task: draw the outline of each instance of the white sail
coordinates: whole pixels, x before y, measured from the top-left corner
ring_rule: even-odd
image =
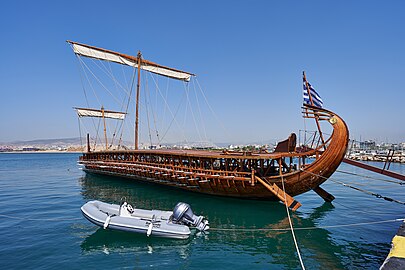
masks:
[[[138,66],[138,58],[131,56],[95,47],[87,45],[75,43],[70,41],[67,41],[72,44],[73,48],[75,54],[96,59],[108,61],[130,66],[137,68]],[[167,67],[162,66],[147,60],[141,59],[141,69],[154,73],[168,77],[180,80],[186,81],[190,81],[190,79],[193,74],[178,70]]]
[[[126,113],[121,112],[117,112],[102,110],[93,109],[81,108],[75,108],[79,117],[96,117],[103,118],[101,117],[115,119],[124,120]]]

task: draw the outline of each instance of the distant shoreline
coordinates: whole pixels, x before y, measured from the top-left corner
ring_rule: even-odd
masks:
[[[44,154],[49,153],[56,153],[54,154],[60,153],[64,154],[68,153],[72,153],[81,154],[84,152],[78,151],[62,151],[44,150],[40,150],[38,151],[10,151],[0,152],[1,155],[2,153],[9,154],[25,154],[42,153]]]

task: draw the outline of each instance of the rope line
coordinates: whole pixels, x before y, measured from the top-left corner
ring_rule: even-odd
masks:
[[[404,218],[397,218],[399,219],[394,219],[378,221],[366,222],[355,223],[345,224],[332,225],[305,227],[295,227],[294,230],[311,230],[320,229],[337,228],[348,227],[357,226],[361,226],[386,223],[394,222],[398,222],[400,221],[404,222],[405,220]],[[212,231],[241,231],[245,232],[266,231],[289,231],[292,229],[290,228],[214,228],[210,227],[211,232]]]
[[[374,180],[382,181],[386,182],[393,183],[401,185],[405,185],[405,182],[394,181],[392,180],[385,179],[373,177],[359,174],[349,172],[338,170],[335,171],[343,174],[347,174],[355,176],[357,176]]]
[[[380,194],[365,190],[345,183],[340,181],[329,178],[330,181],[340,184],[343,186],[348,187],[361,192],[374,196],[378,198],[381,198],[387,201],[394,202],[400,204],[405,205],[405,202],[400,201],[392,198],[380,195]],[[328,179],[328,178],[321,175],[306,171],[307,173],[326,179]],[[303,171],[302,168],[301,171]]]
[[[378,221],[366,222],[356,223],[344,224],[332,225],[305,227],[295,227],[294,230],[312,230],[319,229],[338,228],[356,226],[360,226],[378,224],[394,222],[398,222],[400,221],[404,222],[405,220],[404,218],[396,218],[398,219],[393,219]],[[292,228],[220,228],[210,227],[209,231],[232,231],[245,232],[266,231],[290,231]],[[81,220],[84,218],[56,218],[40,219],[20,217],[12,216],[10,215],[0,214],[0,217],[4,217],[14,219],[20,220],[39,221],[62,221],[77,220]]]
[[[387,201],[394,202],[398,203],[399,204],[405,205],[405,202],[400,201],[392,198],[380,195],[380,194],[365,190],[352,186],[336,180],[330,179],[333,182],[338,183],[342,185],[359,191],[376,197],[379,198],[381,198]]]
[[[282,175],[281,174],[282,186],[284,194],[284,200],[287,214],[291,231],[293,239],[298,256],[301,266],[302,269],[305,270],[305,268],[300,252],[297,241],[295,235],[294,230],[289,212],[289,209],[287,205],[287,201],[285,189],[284,184],[284,180]]]
[[[13,216],[8,215],[0,214],[1,217],[5,217],[13,219],[21,220],[36,221],[63,221],[76,220],[80,220],[84,218],[59,218],[47,219],[43,219],[25,218]]]

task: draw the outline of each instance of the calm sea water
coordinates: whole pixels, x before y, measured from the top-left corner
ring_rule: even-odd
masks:
[[[290,232],[273,230],[289,227],[285,207],[280,203],[232,199],[196,194],[150,184],[142,184],[129,180],[88,175],[79,170],[77,164],[78,154],[0,154],[0,261],[2,269],[126,269],[301,269]],[[377,269],[384,260],[390,248],[390,242],[401,222],[395,221],[383,223],[354,226],[340,226],[346,224],[365,223],[403,218],[405,206],[373,197],[329,181],[322,186],[337,198],[332,204],[325,203],[312,191],[296,197],[303,205],[292,217],[300,249],[306,269]],[[206,215],[213,228],[230,228],[235,230],[225,231],[212,230],[208,235],[194,235],[187,240],[169,240],[122,232],[104,230],[90,223],[81,216],[80,207],[89,200],[96,199],[118,204],[124,196],[137,207],[152,209],[171,209],[179,201],[189,202],[196,213]],[[373,180],[336,172],[331,178],[405,202],[405,185]],[[347,165],[343,163],[338,170],[384,179],[388,178]],[[392,169],[405,174],[405,165],[393,164]],[[270,229],[266,231],[246,231],[242,228]]]

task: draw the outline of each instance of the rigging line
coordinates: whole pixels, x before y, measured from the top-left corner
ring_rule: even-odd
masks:
[[[122,86],[121,85],[115,77],[113,71],[111,67],[111,63],[109,62],[107,63],[111,77],[115,84],[116,93],[117,92],[119,93],[117,85],[119,85],[124,91],[124,98],[122,99],[120,96],[120,101],[121,99],[123,100],[121,106],[120,110],[122,111],[124,107],[125,103],[125,100],[128,95],[128,93],[124,87]],[[111,147],[113,146],[115,138],[116,138],[117,131],[119,131],[119,129],[120,121],[117,121],[115,125],[115,126],[111,141],[110,146]],[[106,71],[107,69],[104,64],[104,62],[100,61]],[[93,58],[92,60],[94,60]]]
[[[151,104],[152,109],[152,113],[154,124],[155,131],[157,140],[158,143],[159,141],[159,134],[157,124],[157,119],[156,121],[157,116],[156,115],[156,111],[158,107],[158,104],[157,91],[155,87],[155,106],[154,108]],[[154,76],[152,75],[154,74],[150,73],[149,72],[150,76]],[[151,98],[149,95],[149,99],[151,100]],[[149,90],[149,94],[150,96],[150,92]],[[154,109],[155,107],[156,109],[156,110]]]
[[[208,107],[213,115],[221,126],[225,133],[228,138],[230,137],[229,134],[229,133],[222,121],[219,118],[209,103],[207,98],[206,97],[198,80],[199,79],[195,79],[198,85],[200,92],[201,92],[204,99]]]
[[[129,85],[130,87],[130,92],[128,98],[127,107],[126,105],[125,113],[128,113],[128,111],[132,94],[134,88],[134,84],[137,71],[137,70],[138,69],[134,68],[131,85]],[[121,122],[121,124],[120,128],[121,132],[119,141],[119,145],[120,145],[122,141],[122,137],[124,129],[123,127],[124,123],[125,120]]]
[[[100,80],[83,61],[82,62],[89,72],[89,73],[93,75],[94,78],[106,91],[114,98],[118,105],[120,105],[120,102],[111,92]]]
[[[147,122],[148,132],[149,140],[150,144],[150,148],[152,148],[152,140],[150,124],[149,110],[149,106],[148,95],[150,100],[150,95],[149,90],[148,83],[145,77],[146,77],[144,73],[143,75],[143,80],[146,82],[142,85],[144,85],[144,90],[145,94],[144,96],[146,111]]]
[[[208,137],[207,136],[205,124],[204,120],[202,116],[201,110],[197,93],[195,83],[193,79],[192,83],[193,83],[194,92],[197,103],[197,107],[199,114],[200,120],[202,125],[203,133],[204,131],[205,140],[208,141]]]
[[[113,73],[111,68],[111,64],[109,63],[108,63],[110,71],[109,72],[107,68],[104,64],[103,61],[99,60],[91,59],[96,66],[107,75],[112,79],[115,84],[117,90],[117,85],[128,95],[127,89],[119,83],[119,82],[115,77]],[[100,67],[100,63],[101,65],[103,67]]]
[[[84,86],[83,76],[82,75],[82,71],[81,73],[79,68],[78,66],[80,77],[81,83],[82,85],[82,89],[84,93],[85,98],[87,106],[88,107],[90,107],[87,94],[86,90]],[[83,73],[85,73],[83,69],[81,62],[80,64],[80,59],[78,59],[78,62],[83,71]],[[78,57],[80,56],[76,55],[77,58],[80,58]]]
[[[109,72],[110,76],[114,83],[116,92],[119,93],[117,85],[124,90],[124,94],[128,95],[125,88],[119,83],[114,74],[111,67],[111,62],[104,63],[104,61],[100,61],[100,64],[104,67],[107,72]],[[122,99],[120,95],[118,93],[120,101]],[[122,110],[124,104],[122,104],[121,109]],[[108,71],[106,66],[106,65],[108,66]],[[95,61],[94,59],[91,60]]]
[[[192,107],[191,101],[190,100],[189,95],[188,93],[190,89],[189,84],[185,82],[185,83],[182,84],[184,85],[186,94],[187,100],[189,104],[191,114],[196,130],[199,137],[202,142],[203,140],[203,139],[201,135],[200,131],[198,127],[197,121],[196,121]]]
[[[121,69],[125,83],[126,87],[126,88],[131,89],[129,88],[130,86],[130,85],[127,80],[126,74],[124,68],[124,66],[123,65],[119,65],[121,66]]]
[[[174,121],[177,125],[180,130],[182,130],[183,134],[183,137],[185,137],[184,133],[184,129],[183,131],[181,126],[182,125],[180,125],[175,117],[175,116],[170,108],[169,103],[168,105],[166,98],[165,100],[161,92],[159,87],[156,82],[153,76],[152,75],[152,80],[153,80],[158,90],[160,95],[161,95],[165,102],[165,106],[166,105],[168,110],[172,116]],[[183,96],[179,104],[179,108],[184,97],[184,93]]]
[[[126,115],[128,115],[128,111],[131,99],[132,94],[134,87],[135,78],[137,70],[138,69],[134,68],[132,74],[132,76],[131,85],[128,85],[129,89],[128,99],[125,110]],[[122,137],[124,129],[123,126],[126,119],[126,118],[123,120],[122,120],[118,129],[117,133],[120,133],[120,135],[118,143],[118,150],[122,141]],[[123,104],[125,102],[125,98],[124,100]],[[126,81],[126,76],[125,79]],[[125,77],[125,74],[124,75]]]
[[[340,228],[344,227],[361,226],[378,224],[396,222],[402,221],[403,223],[405,220],[404,218],[399,218],[397,219],[393,219],[378,221],[365,222],[355,223],[346,224],[328,225],[322,226],[300,227],[295,227],[294,230],[300,230],[298,231],[305,230],[328,229],[333,228]],[[220,228],[210,227],[209,231],[228,231],[243,232],[268,231],[291,231],[291,228]]]
[[[97,143],[97,142],[99,135],[99,130],[101,122],[101,118],[99,118],[98,126],[96,132],[96,137],[94,142],[94,146],[93,148],[95,151]]]
[[[348,172],[343,171],[339,170],[336,170],[336,172],[343,173],[343,174],[347,174],[355,176],[357,176],[370,179],[375,180],[386,182],[393,183],[401,185],[405,185],[405,182],[402,182],[391,180],[379,178],[364,175]]]
[[[284,179],[283,175],[281,175],[282,185],[284,196],[284,200],[287,214],[291,231],[292,236],[294,241],[295,246],[299,259],[301,266],[302,269],[305,270],[305,268],[300,252],[297,241],[295,235],[294,230],[289,212],[289,209],[287,205],[287,201],[285,189],[284,183]]]
[[[79,133],[81,148],[83,149],[82,135],[81,128],[80,117],[78,117],[78,123],[79,129]]]
[[[101,103],[96,93],[90,80],[89,79],[85,70],[82,63],[82,58],[81,60],[80,56],[76,55],[78,62],[79,63],[82,70],[81,73],[79,68],[79,72],[81,80],[82,88],[85,96],[87,107],[90,108],[89,102],[88,100],[87,91],[86,91],[83,78],[82,73],[84,74],[86,78],[88,83],[93,91],[94,94],[98,102],[100,107],[101,107]],[[95,131],[96,129],[95,119],[93,118],[91,118]]]
[[[178,124],[176,120],[176,117],[181,107],[182,102],[185,97],[185,93],[184,93],[178,105],[177,109],[175,113],[175,115],[173,115],[173,117],[166,130],[163,134],[163,135],[160,140],[159,143],[160,144],[164,139],[171,127],[174,122],[176,122]]]
[[[188,94],[185,88],[185,91],[184,91],[186,99],[185,104],[184,116],[183,127],[182,126],[181,130],[183,134],[184,141],[187,143],[187,137],[185,135],[186,125],[187,113],[189,104],[188,99]]]
[[[153,130],[155,134],[156,132],[157,141],[159,141],[156,118],[155,113],[156,115],[155,108],[157,108],[157,95],[155,97],[155,104],[156,106],[154,106],[152,100],[151,91],[149,87],[148,86],[147,96],[148,94],[149,102],[149,106],[151,111],[153,122],[153,127],[151,123],[150,126],[152,126],[152,128],[149,128],[149,133],[151,144],[152,145],[152,132]],[[148,74],[151,76],[153,76],[152,72]],[[147,80],[147,79],[148,78],[144,79]]]
[[[165,97],[162,98],[165,100],[167,100],[169,87],[170,80],[171,79],[167,78],[167,82],[165,94]],[[162,117],[162,119],[161,123],[164,123],[164,121],[166,117],[166,106],[164,106],[163,109],[164,109]]]
[[[383,196],[379,194],[369,191],[358,188],[342,182],[340,181],[329,178],[330,181],[340,184],[343,186],[345,186],[356,190],[370,195],[374,196],[378,198],[381,198],[387,201],[394,202],[400,204],[405,205],[405,202],[400,201],[389,197]],[[306,172],[325,179],[328,179],[328,178],[308,171],[304,171]],[[303,171],[301,168],[300,170],[303,172]]]
[[[91,88],[96,99],[98,103],[99,107],[101,107],[101,102],[94,88],[93,84],[89,78],[89,77],[85,69],[85,66],[88,69],[85,64],[83,60],[80,56],[77,56],[78,59],[80,63],[84,74],[85,74],[87,81]],[[88,107],[90,108],[90,106],[88,103]]]

